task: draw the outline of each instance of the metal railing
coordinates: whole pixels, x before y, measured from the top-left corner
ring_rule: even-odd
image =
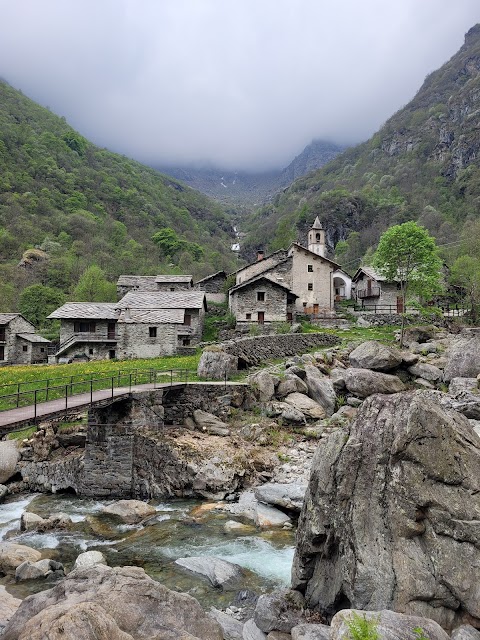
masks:
[[[114,388],[125,388],[131,391],[136,385],[152,384],[155,389],[159,384],[171,386],[175,383],[188,383],[189,376],[194,377],[194,372],[187,369],[134,369],[114,372],[110,375],[95,377],[88,379],[75,379],[83,376],[64,376],[57,378],[15,383],[0,386],[0,412],[27,406],[34,406],[34,421],[37,417],[37,405],[52,400],[64,400],[65,403],[61,410],[68,410],[68,398],[82,394],[91,395],[86,404],[92,404],[94,391],[111,390],[110,398],[114,398]],[[33,385],[34,388],[21,388]],[[4,393],[8,389],[11,393]]]
[[[103,341],[107,342],[112,341],[118,341],[118,332],[106,332],[76,332],[70,335],[68,338],[58,345],[57,352],[62,350],[78,341],[83,342],[96,342]]]
[[[379,297],[381,292],[380,287],[375,287],[375,286],[370,288],[364,289],[357,289],[356,294],[357,298],[361,299],[365,298],[374,297]]]

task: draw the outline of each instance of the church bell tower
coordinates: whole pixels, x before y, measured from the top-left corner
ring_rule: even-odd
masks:
[[[320,256],[325,257],[325,232],[317,215],[313,224],[308,233],[308,250]]]

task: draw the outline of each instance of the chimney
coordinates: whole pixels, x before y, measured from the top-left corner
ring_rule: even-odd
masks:
[[[257,261],[260,261],[264,259],[264,251],[262,250],[258,250],[257,255]]]
[[[130,321],[131,319],[130,307],[126,307],[124,317],[126,322]]]

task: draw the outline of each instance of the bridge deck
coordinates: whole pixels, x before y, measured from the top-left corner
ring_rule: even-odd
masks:
[[[0,437],[24,425],[31,424],[35,419],[35,415],[37,421],[58,415],[67,414],[76,410],[86,410],[91,407],[96,406],[110,400],[121,397],[125,397],[132,393],[158,389],[180,388],[189,385],[211,385],[226,386],[224,381],[218,382],[181,382],[134,385],[120,388],[98,390],[90,392],[68,396],[67,404],[65,397],[58,399],[40,403],[33,405],[26,406],[0,412]],[[227,382],[227,386],[245,386],[240,382]]]

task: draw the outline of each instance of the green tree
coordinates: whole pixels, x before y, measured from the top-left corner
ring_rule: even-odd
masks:
[[[76,287],[73,292],[73,297],[75,301],[96,302],[112,302],[116,301],[116,287],[115,283],[109,282],[106,278],[102,269],[96,265],[90,265],[83,273]]]
[[[61,292],[50,287],[39,284],[34,284],[24,289],[20,295],[19,308],[23,316],[37,327],[41,328],[45,326],[45,321],[48,315],[65,302],[65,295]]]
[[[172,256],[182,248],[183,242],[172,228],[167,227],[160,230],[153,235],[152,239],[159,247],[162,252],[166,256]]]
[[[404,311],[406,307],[407,295],[414,293],[425,299],[429,299],[433,295],[441,291],[441,269],[442,265],[434,238],[431,237],[426,229],[415,222],[410,221],[392,227],[383,233],[373,258],[373,266],[389,281],[399,281]],[[400,345],[403,348],[403,342],[405,319],[405,314],[402,314],[402,321]]]
[[[451,268],[450,276],[450,280],[452,284],[462,287],[466,293],[471,310],[471,318],[473,323],[476,324],[480,313],[480,258],[467,255],[462,255],[456,259]]]

